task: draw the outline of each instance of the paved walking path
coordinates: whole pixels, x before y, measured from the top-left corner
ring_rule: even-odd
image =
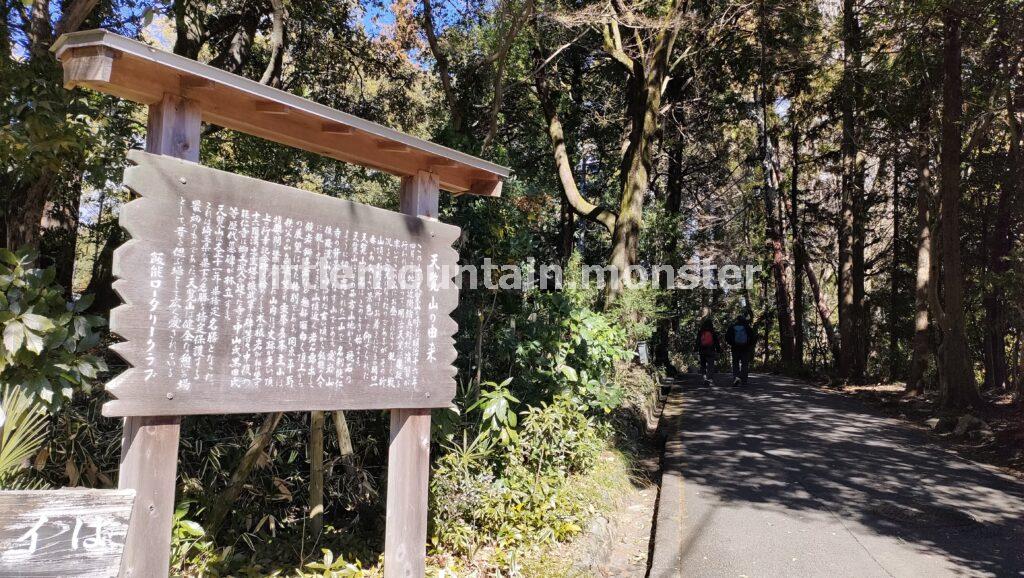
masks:
[[[668,444],[650,578],[720,576],[859,576],[1024,576],[1024,484],[989,467],[971,462],[930,443],[924,434],[894,419],[881,417],[859,401],[784,378],[757,375],[746,388],[731,388],[723,376],[715,388],[702,387],[693,375],[679,382],[666,408]]]

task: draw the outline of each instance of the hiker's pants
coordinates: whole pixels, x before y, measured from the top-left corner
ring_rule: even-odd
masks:
[[[747,347],[743,348],[734,348],[732,351],[732,370],[734,378],[739,378],[741,382],[746,383],[748,378],[749,368],[753,353],[751,348]]]

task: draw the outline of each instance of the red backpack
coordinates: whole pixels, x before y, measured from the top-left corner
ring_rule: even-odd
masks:
[[[712,331],[706,329],[701,332],[700,337],[700,345],[703,347],[712,347],[714,344],[714,337]]]

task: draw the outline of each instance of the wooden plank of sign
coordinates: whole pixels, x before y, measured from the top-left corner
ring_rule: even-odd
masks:
[[[132,490],[64,489],[41,491],[0,491],[0,576],[39,577],[69,576],[94,578],[118,576],[135,494]]]
[[[128,158],[138,164],[125,171],[125,184],[141,197],[122,207],[120,222],[133,238],[116,251],[114,259],[115,288],[127,303],[111,311],[110,330],[127,340],[112,347],[133,366],[106,386],[115,399],[104,405],[104,415],[175,415],[354,409],[424,408],[448,406],[454,396],[455,322],[449,317],[458,302],[458,291],[451,278],[457,271],[457,252],[450,246],[461,234],[458,227],[252,179],[171,158],[133,151]],[[375,267],[382,273],[389,269],[410,282],[406,288],[365,272]]]

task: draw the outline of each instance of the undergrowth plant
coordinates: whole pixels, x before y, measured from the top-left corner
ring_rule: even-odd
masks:
[[[39,485],[25,477],[23,464],[38,451],[45,441],[46,414],[41,411],[39,403],[34,400],[22,389],[16,386],[3,386],[0,402],[0,489],[30,489]]]
[[[107,370],[105,362],[91,351],[100,344],[100,333],[96,330],[106,324],[103,319],[84,313],[92,302],[91,295],[75,301],[66,300],[61,286],[55,282],[55,270],[51,268],[42,269],[34,266],[37,256],[34,251],[23,249],[16,253],[0,248],[0,325],[3,329],[0,344],[0,382],[20,387],[53,411],[72,398],[75,391],[90,392],[99,373]]]

